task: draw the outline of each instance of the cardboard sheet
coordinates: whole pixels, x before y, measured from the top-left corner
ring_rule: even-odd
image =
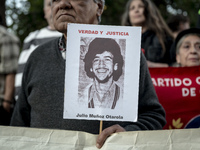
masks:
[[[67,150],[71,149],[76,150],[94,150],[98,149],[95,147],[97,135],[89,134],[90,133],[72,131],[60,130],[40,129],[30,128],[12,127],[0,126],[0,150]],[[179,130],[177,129],[175,130],[170,130],[148,131],[138,131],[130,132],[116,133],[109,137],[104,145],[101,149],[104,150],[200,150],[200,129],[183,129]]]

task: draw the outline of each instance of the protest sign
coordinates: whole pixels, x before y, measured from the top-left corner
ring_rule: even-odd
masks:
[[[172,129],[195,128],[199,128],[200,126],[200,67],[182,67],[178,68],[172,67],[168,67],[170,68],[150,68],[150,72],[154,86],[160,102],[163,106],[166,112],[166,117],[167,123],[164,128],[165,129]]]
[[[66,64],[65,87],[64,114],[64,119],[75,119],[121,121],[129,121],[133,122],[137,120],[138,101],[139,79],[140,57],[141,29],[140,27],[130,27],[112,26],[94,25],[72,24],[68,24],[67,43]]]

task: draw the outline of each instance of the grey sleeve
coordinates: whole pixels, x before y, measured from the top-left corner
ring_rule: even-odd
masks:
[[[145,57],[144,57],[143,53],[141,53],[140,70],[139,92],[138,112],[138,121],[128,125],[124,127],[127,131],[144,130],[155,130],[162,129],[165,124],[166,124],[165,113],[164,109],[160,103],[159,102],[153,85],[146,61]]]
[[[10,125],[13,126],[22,126],[29,127],[30,125],[30,112],[31,108],[27,100],[26,91],[25,93],[26,86],[24,77],[25,79],[26,75],[26,72],[25,70],[22,81],[22,85],[18,100],[17,100],[12,116]]]

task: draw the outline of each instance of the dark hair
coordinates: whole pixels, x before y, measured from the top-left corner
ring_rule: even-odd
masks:
[[[179,28],[179,27],[181,23],[188,23],[186,22],[190,23],[190,20],[188,16],[185,16],[181,14],[176,14],[178,15],[174,15],[169,18],[167,22],[168,25],[170,29],[174,32],[181,30]]]
[[[124,26],[132,26],[131,21],[130,23],[129,12],[130,6],[133,0],[129,0],[126,4],[125,11],[123,15],[121,20],[122,20],[121,24]],[[144,14],[147,19],[148,16],[148,9],[147,11],[148,7],[148,4],[145,0],[141,0],[143,3],[145,7]]]
[[[122,57],[120,48],[118,44],[114,39],[106,38],[95,38],[90,44],[88,50],[88,51],[85,56],[84,60],[83,60],[85,64],[85,70],[88,77],[92,78],[94,77],[94,73],[90,71],[90,68],[92,68],[92,63],[96,55],[97,54],[101,54],[106,51],[111,53],[113,56],[113,63],[116,64],[117,62],[118,66],[118,69],[113,71],[113,80],[116,81],[117,81],[122,74],[123,61],[123,57]]]
[[[155,4],[150,0],[141,0],[144,5],[144,15],[146,19],[145,21],[145,25],[148,29],[149,30],[153,31],[156,34],[163,49],[163,54],[167,51],[165,44],[167,38],[165,37],[170,36],[172,39],[173,35],[171,31],[163,18],[159,10]],[[126,5],[126,8],[122,18],[122,25],[125,26],[133,26],[130,21],[129,15],[130,7],[131,3],[135,0],[129,0]]]

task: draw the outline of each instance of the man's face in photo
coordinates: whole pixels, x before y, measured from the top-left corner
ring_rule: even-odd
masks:
[[[100,54],[96,54],[95,59],[94,57],[93,64],[91,70],[94,74],[95,78],[101,83],[103,83],[107,82],[110,77],[112,77],[114,68],[116,71],[117,69],[117,64],[114,64],[113,61],[113,56],[110,52],[106,51]]]

